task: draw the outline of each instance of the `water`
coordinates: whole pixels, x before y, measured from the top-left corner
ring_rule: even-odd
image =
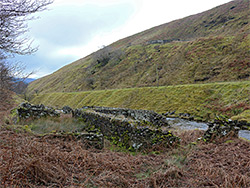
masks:
[[[173,129],[188,130],[192,130],[196,129],[203,130],[207,130],[208,127],[206,123],[200,122],[191,121],[178,118],[166,118],[168,123]]]
[[[243,130],[239,131],[239,137],[246,138],[244,139],[250,140],[250,131],[248,130]]]
[[[172,128],[176,130],[196,130],[194,129],[203,130],[207,130],[208,127],[206,123],[200,122],[191,121],[178,118],[166,118],[167,121]],[[239,137],[241,137],[250,140],[250,131],[248,130],[240,130],[239,133]]]

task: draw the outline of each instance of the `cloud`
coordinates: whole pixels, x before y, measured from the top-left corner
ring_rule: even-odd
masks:
[[[61,6],[74,5],[79,6],[92,4],[90,5],[96,5],[104,7],[120,4],[132,4],[134,5],[139,3],[137,2],[141,2],[144,0],[69,0],[54,0],[54,2],[52,6],[56,7]]]
[[[87,5],[77,6],[73,5],[65,6],[60,6],[49,11],[42,18],[42,19],[32,23],[30,31],[35,38],[43,38],[53,42],[57,45],[77,45],[87,43],[96,35],[102,32],[106,32],[114,28],[118,27],[126,22],[133,11],[131,7],[126,4],[120,5],[113,5],[106,8],[105,9],[100,6],[94,5]]]
[[[111,0],[109,5],[102,3],[100,4],[96,1],[80,1],[74,0],[68,1],[56,0],[54,5],[47,11],[39,13],[40,19],[33,20],[29,23],[30,31],[30,35],[34,40],[34,46],[39,46],[39,50],[34,55],[26,56],[17,56],[16,60],[24,62],[27,66],[27,72],[30,72],[34,70],[39,70],[34,76],[42,76],[52,72],[65,65],[85,56],[98,49],[98,46],[109,43],[110,39],[103,39],[112,32],[123,25],[128,21],[130,17],[135,11],[133,7],[127,2],[123,1],[113,4]]]
[[[64,56],[71,56],[72,59],[80,58],[98,49],[97,47],[108,43],[108,41],[104,39],[104,36],[110,35],[110,33],[125,24],[136,11],[132,5],[125,1],[117,2],[113,4],[111,0],[109,0],[110,4],[98,3],[98,1],[79,1],[75,0],[69,1],[56,0],[54,5],[49,11],[40,13],[40,19],[30,22],[30,34],[35,41],[35,45],[39,45],[38,57],[41,54],[48,56],[52,58]],[[115,38],[112,40],[116,40],[119,38]],[[83,2],[85,3],[78,3]]]

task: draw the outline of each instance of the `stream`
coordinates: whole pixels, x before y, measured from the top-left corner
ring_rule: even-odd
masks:
[[[166,118],[166,119],[169,124],[173,129],[186,130],[192,130],[196,129],[203,130],[207,130],[208,127],[206,123],[202,122],[198,122],[186,120],[178,118]],[[244,139],[250,140],[250,131],[248,130],[240,130],[239,133],[239,137],[246,138]]]

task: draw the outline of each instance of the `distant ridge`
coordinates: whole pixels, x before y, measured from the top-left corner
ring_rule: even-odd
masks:
[[[37,79],[31,78],[24,78],[26,79],[21,78],[17,78],[15,79],[17,82],[22,81],[27,84],[28,84],[36,80]]]
[[[29,84],[30,83],[36,80],[37,79],[31,78],[26,78],[24,81],[24,82]]]

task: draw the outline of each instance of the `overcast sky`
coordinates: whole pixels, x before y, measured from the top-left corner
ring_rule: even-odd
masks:
[[[36,72],[32,77],[38,78],[54,72],[63,66],[81,58],[97,50],[104,45],[108,45],[118,40],[152,27],[207,10],[230,1],[231,0],[54,0],[53,4],[49,6],[49,10],[37,14],[40,18],[30,22],[29,25],[30,30],[29,34],[30,38],[34,40],[34,46],[39,46],[39,50],[35,54],[28,56],[16,57],[15,60],[23,62],[27,66],[27,71],[31,71],[35,70]]]

